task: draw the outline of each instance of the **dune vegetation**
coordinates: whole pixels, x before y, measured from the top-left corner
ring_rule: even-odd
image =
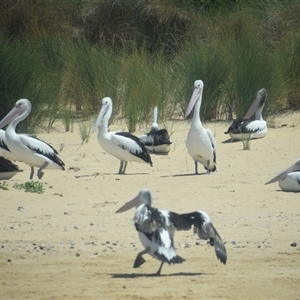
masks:
[[[204,81],[204,89],[201,116],[203,120],[229,120],[242,116],[260,88],[266,88],[268,95],[263,117],[269,119],[282,111],[300,110],[300,2],[296,0],[279,1],[275,0],[230,1],[204,0],[71,0],[1,0],[0,5],[0,119],[4,116],[19,98],[27,98],[33,103],[33,109],[29,117],[20,124],[20,131],[37,132],[41,125],[46,125],[49,131],[56,120],[62,120],[67,132],[73,121],[93,120],[100,107],[99,100],[109,95],[114,101],[113,119],[124,117],[129,131],[134,132],[137,125],[152,121],[153,106],[158,105],[161,121],[183,117],[196,78]]]

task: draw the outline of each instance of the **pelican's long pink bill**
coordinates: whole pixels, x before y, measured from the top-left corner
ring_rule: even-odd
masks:
[[[93,132],[96,131],[101,122],[103,118],[103,117],[107,111],[108,107],[107,105],[102,105],[101,109],[97,118],[94,124],[93,128]]]
[[[300,162],[297,161],[297,162],[288,168],[278,174],[273,178],[266,183],[265,183],[266,185],[272,183],[285,179],[289,173],[297,171],[300,171]]]
[[[195,104],[195,102],[199,99],[201,92],[201,88],[199,87],[195,87],[192,95],[187,108],[185,113],[185,117],[187,117],[190,113]]]
[[[245,114],[243,118],[243,119],[247,119],[251,118],[258,109],[260,107],[264,104],[266,97],[267,94],[265,89],[264,88],[260,90],[259,90],[255,99]]]
[[[12,120],[19,114],[23,112],[23,109],[21,107],[17,106],[16,106],[1,120],[0,125],[0,129],[4,127],[8,124],[9,124],[11,120]]]
[[[116,213],[119,213],[124,212],[134,207],[136,207],[141,204],[141,200],[140,200],[139,196],[136,196],[136,197],[132,199],[132,200],[128,202],[123,206],[116,211]]]

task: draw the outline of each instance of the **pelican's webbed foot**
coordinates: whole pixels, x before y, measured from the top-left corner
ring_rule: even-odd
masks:
[[[140,267],[140,266],[146,262],[146,260],[139,254],[138,254],[135,260],[133,267],[136,268]]]
[[[147,248],[139,253],[138,254],[136,258],[134,263],[133,268],[137,268],[139,267],[147,261],[143,258],[143,255],[149,253],[150,249],[148,246]]]
[[[40,180],[43,176],[44,174],[44,172],[42,172],[43,169],[47,167],[49,163],[47,162],[45,162],[38,170],[37,175]]]
[[[207,170],[206,174],[209,175],[211,171],[210,169],[209,171],[210,161],[209,159],[207,162],[207,165],[206,170]]]

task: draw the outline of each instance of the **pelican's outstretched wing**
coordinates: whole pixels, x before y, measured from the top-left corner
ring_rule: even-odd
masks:
[[[194,227],[194,233],[197,233],[200,239],[209,240],[211,246],[214,246],[216,255],[219,260],[224,264],[226,264],[227,258],[227,252],[223,242],[221,238],[216,229],[212,223],[209,217],[205,212],[201,211],[195,211],[195,212],[184,214],[178,214],[170,211],[170,220],[174,226],[178,230],[188,230]]]

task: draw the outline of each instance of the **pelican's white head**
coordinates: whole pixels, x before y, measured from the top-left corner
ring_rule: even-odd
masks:
[[[31,102],[27,99],[19,99],[16,103],[12,110],[4,117],[0,123],[0,128],[3,128],[18,116],[20,116],[21,114],[25,115],[19,118],[22,118],[18,121],[20,121],[26,118],[29,114],[31,110]]]
[[[200,88],[198,89],[203,88],[204,85],[202,80],[196,80],[194,83],[194,88]]]
[[[105,115],[106,117],[106,114],[108,118],[110,118],[112,110],[112,100],[110,97],[106,97],[102,99],[102,105],[98,116],[93,126],[92,130],[93,132],[96,131],[96,130],[102,121]]]
[[[119,209],[115,212],[118,213],[123,212],[128,210],[134,207],[137,207],[141,205],[141,204],[145,204],[151,206],[153,201],[152,195],[150,190],[145,188],[139,192],[139,194],[130,201],[124,205]]]

